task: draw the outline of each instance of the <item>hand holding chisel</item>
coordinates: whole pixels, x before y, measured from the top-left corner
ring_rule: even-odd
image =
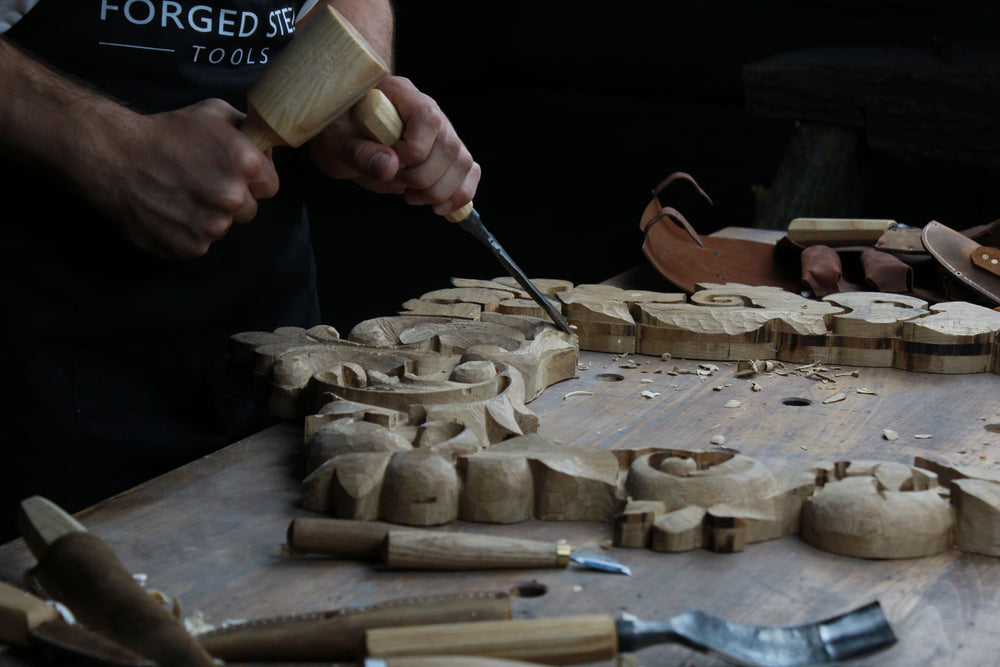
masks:
[[[287,538],[289,547],[295,552],[348,556],[381,560],[388,568],[401,569],[463,570],[523,568],[566,567],[571,560],[590,568],[626,574],[630,573],[627,567],[606,557],[575,553],[566,542],[550,542],[464,533],[458,533],[402,528],[383,523],[321,518],[296,518],[289,525]]]

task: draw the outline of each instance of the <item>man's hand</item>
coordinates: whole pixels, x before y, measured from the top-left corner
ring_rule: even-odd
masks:
[[[345,116],[337,120],[309,143],[309,150],[316,164],[325,173],[335,178],[352,178],[365,187],[375,191],[399,193],[412,205],[431,205],[435,213],[443,215],[460,208],[474,198],[482,171],[448,119],[433,99],[421,92],[405,77],[389,77],[379,87],[393,103],[404,122],[403,138],[392,147],[387,147],[364,138]]]
[[[232,224],[248,222],[257,214],[257,200],[273,197],[278,189],[278,177],[271,159],[237,129],[243,115],[222,100],[210,99],[179,110],[150,116],[137,116],[119,136],[115,150],[109,153],[107,168],[91,177],[86,191],[99,208],[119,225],[125,235],[137,246],[159,257],[174,259],[196,258],[206,253],[211,243],[225,236]]]
[[[209,100],[175,111],[147,116],[135,113],[120,104],[55,73],[0,37],[0,156],[42,170],[80,194],[108,216],[139,247],[163,258],[194,258],[206,253],[211,243],[225,235],[232,224],[251,220],[257,212],[257,200],[274,196],[278,188],[278,178],[272,162],[237,128],[243,115],[222,100]]]

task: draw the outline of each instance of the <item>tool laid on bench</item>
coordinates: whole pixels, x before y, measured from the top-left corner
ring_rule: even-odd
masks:
[[[426,655],[473,655],[565,665],[589,663],[612,659],[618,652],[632,652],[661,643],[678,642],[691,648],[737,664],[767,667],[793,667],[838,662],[868,655],[891,646],[897,641],[877,601],[844,614],[818,622],[794,626],[750,626],[729,622],[697,610],[687,611],[661,623],[624,617],[617,621],[606,615],[589,615],[554,618],[424,626],[420,628],[386,628],[370,630],[366,635],[367,656],[385,658]]]
[[[387,567],[395,569],[462,570],[566,567],[570,561],[591,569],[630,575],[629,567],[605,556],[575,552],[565,542],[551,542],[484,535],[403,528],[389,524],[328,518],[296,518],[289,524],[286,541],[292,550],[301,553],[349,556],[381,560]]]
[[[63,660],[68,664],[87,664],[118,665],[132,667],[157,667],[155,663],[77,624],[65,619],[57,607],[29,593],[4,582],[0,582],[0,642],[16,646],[35,647],[49,655],[53,659]]]
[[[28,589],[60,603],[88,630],[160,666],[213,667],[213,659],[187,631],[182,623],[135,580],[132,574],[105,543],[51,501],[38,495],[21,501],[16,521],[26,543],[39,562],[24,576]]]

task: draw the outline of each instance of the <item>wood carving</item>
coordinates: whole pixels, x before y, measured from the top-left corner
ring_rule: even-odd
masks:
[[[837,474],[810,498],[805,501],[802,512],[800,534],[805,541],[823,550],[850,556],[881,559],[922,557],[938,553],[950,547],[955,519],[953,511],[945,496],[947,491],[939,487],[933,477],[904,465],[885,462],[848,462],[837,466]]]
[[[864,558],[912,558],[951,548],[1000,556],[1000,478],[920,459],[912,466],[882,461],[819,462],[791,476],[777,477],[761,462],[733,452],[659,448],[610,452],[566,445],[537,434],[538,418],[525,406],[546,388],[575,374],[579,349],[711,360],[754,360],[882,366],[938,373],[998,372],[1000,312],[961,302],[929,305],[916,298],[876,293],[846,293],[814,301],[774,287],[703,284],[694,295],[625,290],[603,285],[574,286],[564,280],[537,281],[557,301],[578,335],[559,332],[510,278],[491,280],[453,280],[453,286],[406,302],[402,314],[361,322],[344,341],[332,327],[243,333],[233,337],[233,358],[245,367],[254,389],[277,417],[303,420],[306,473],[301,490],[303,507],[342,518],[418,526],[440,525],[456,519],[505,524],[529,519],[613,522],[616,546],[671,552],[703,548],[723,552],[738,552],[749,544],[796,534],[820,549]]]

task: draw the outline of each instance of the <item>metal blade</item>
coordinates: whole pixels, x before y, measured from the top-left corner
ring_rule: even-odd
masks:
[[[463,229],[479,240],[489,248],[507,271],[530,296],[537,303],[541,306],[559,328],[568,333],[575,333],[556,306],[533,284],[524,272],[520,269],[490,232],[485,228],[477,211],[473,208],[468,217],[457,223]]]
[[[624,618],[617,623],[621,650],[630,651],[665,642],[679,642],[697,650],[718,656],[736,664],[763,667],[800,667],[838,662],[871,654],[889,647],[897,641],[877,601],[852,611],[826,620],[794,626],[756,626],[733,623],[696,610],[685,612],[665,622],[652,622]]]
[[[570,559],[580,565],[601,571],[629,575],[631,575],[630,568],[619,562],[608,557],[594,554],[584,554],[575,552],[570,555]]]

